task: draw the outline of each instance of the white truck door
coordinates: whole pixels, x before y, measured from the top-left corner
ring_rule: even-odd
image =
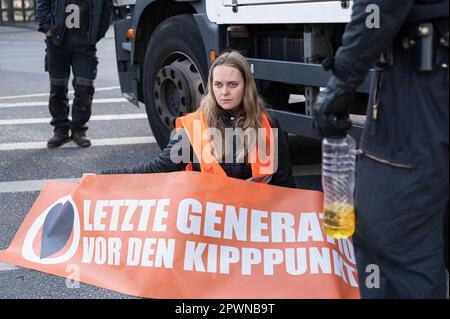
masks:
[[[343,1],[337,0],[332,1],[316,0],[206,0],[207,13],[210,20],[219,24],[274,24],[297,23],[349,23],[351,15],[352,0],[346,8],[341,5]]]
[[[223,1],[225,6],[229,6],[233,4],[234,3],[238,5],[247,5],[264,4],[283,3],[304,2],[312,2],[325,1],[323,0],[225,0]]]

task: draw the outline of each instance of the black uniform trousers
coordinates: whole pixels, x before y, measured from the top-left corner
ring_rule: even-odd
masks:
[[[97,71],[98,60],[96,56],[96,45],[89,44],[87,35],[80,32],[71,32],[67,30],[61,46],[56,46],[49,36],[46,40],[47,47],[46,64],[46,69],[49,73],[51,87],[49,105],[50,113],[52,117],[51,125],[54,126],[54,133],[68,134],[69,129],[74,133],[85,133],[88,128],[85,124],[89,121],[91,114],[94,91],[94,81],[96,77]],[[72,107],[72,121],[68,119],[69,112],[68,85],[71,67],[74,75],[73,84],[75,95]]]
[[[373,108],[369,109],[361,146],[362,153],[358,161],[355,200],[357,224],[354,240],[362,298],[446,298],[446,282],[443,229],[444,217],[448,213],[449,165],[449,113],[448,70],[441,66],[431,72],[418,72],[416,68],[415,51],[401,48],[400,41],[396,41],[394,52],[395,67],[382,72],[378,111],[375,115]],[[439,47],[437,65],[448,64],[448,48]],[[376,265],[381,272],[377,283],[376,274],[369,265]]]

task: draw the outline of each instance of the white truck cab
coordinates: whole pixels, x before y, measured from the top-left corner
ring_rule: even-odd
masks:
[[[350,3],[339,1],[329,1],[287,0],[229,0],[217,1],[211,0],[206,2],[206,9],[208,18],[213,22],[220,24],[266,24],[289,23],[346,23],[350,21],[351,11]]]

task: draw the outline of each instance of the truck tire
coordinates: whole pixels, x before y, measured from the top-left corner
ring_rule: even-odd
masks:
[[[171,133],[175,127],[176,118],[196,110],[199,106],[201,98],[206,93],[207,69],[207,62],[203,42],[198,28],[192,16],[187,13],[169,18],[160,24],[155,30],[150,40],[146,51],[143,72],[143,81],[144,101],[149,122],[154,136],[161,149],[165,147],[169,141]]]

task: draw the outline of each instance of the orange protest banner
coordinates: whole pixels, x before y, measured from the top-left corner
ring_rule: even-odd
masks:
[[[131,295],[154,298],[228,298],[245,299],[349,298],[359,298],[354,252],[351,240],[336,240],[326,237],[322,231],[323,194],[319,192],[284,188],[193,172],[179,172],[170,174],[85,176],[79,184],[49,183],[36,201],[8,249],[0,253],[0,261],[68,278]]]

